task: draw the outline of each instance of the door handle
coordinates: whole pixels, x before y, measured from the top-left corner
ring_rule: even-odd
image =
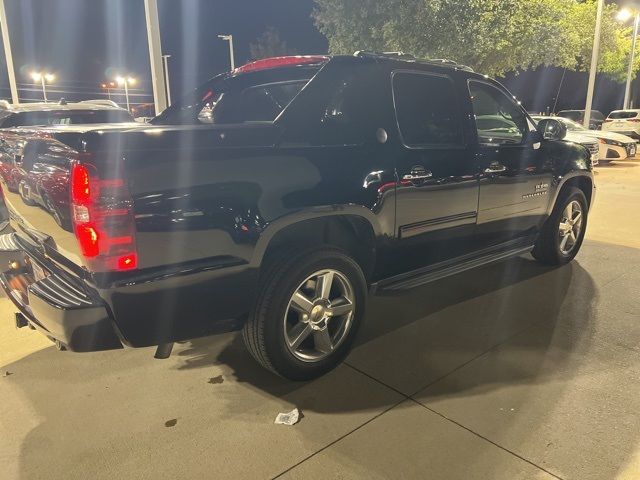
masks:
[[[486,169],[485,167],[484,173],[492,174],[495,173],[500,173],[506,171],[506,166],[496,161],[497,162],[492,162]]]
[[[402,179],[406,181],[416,182],[420,182],[428,179],[434,177],[431,171],[427,170],[421,165],[416,165],[411,167],[410,173],[403,176]]]

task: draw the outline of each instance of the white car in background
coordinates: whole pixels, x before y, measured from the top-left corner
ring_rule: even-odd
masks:
[[[625,110],[616,110],[611,112],[605,120],[602,127],[602,130],[612,132],[616,132],[630,137],[638,141],[640,140],[640,109],[629,109]]]
[[[554,118],[564,123],[567,128],[568,133],[574,133],[597,139],[599,143],[599,161],[602,163],[608,163],[615,160],[622,160],[636,155],[637,145],[636,140],[628,136],[616,132],[599,130],[591,130],[586,128],[582,125],[569,119],[560,117],[546,117],[548,118]],[[545,117],[535,117],[537,122],[541,118]]]
[[[601,151],[598,138],[595,136],[590,135],[590,133],[597,134],[602,133],[599,131],[595,131],[584,129],[584,131],[580,130],[574,130],[569,128],[568,123],[569,122],[575,125],[580,126],[572,121],[562,117],[553,117],[534,115],[531,118],[536,122],[546,118],[552,118],[562,122],[567,126],[567,133],[565,140],[580,144],[586,147],[590,151],[592,165],[595,166],[599,164],[600,156]]]

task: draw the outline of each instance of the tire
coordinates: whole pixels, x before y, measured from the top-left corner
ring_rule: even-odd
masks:
[[[367,291],[367,284],[361,268],[352,258],[342,251],[334,248],[323,247],[305,251],[295,255],[290,254],[274,256],[267,266],[260,282],[260,288],[256,302],[243,329],[243,340],[251,355],[265,368],[289,380],[301,381],[314,379],[330,371],[342,361],[351,348],[364,314]],[[321,285],[331,276],[329,293],[325,295]],[[294,293],[300,293],[304,300],[305,309],[299,306],[300,300],[294,300]],[[303,339],[298,347],[294,338]],[[338,314],[350,309],[350,313]]]
[[[561,191],[551,214],[542,229],[531,255],[541,263],[547,265],[563,265],[574,259],[581,247],[587,226],[588,214],[588,205],[585,195],[579,188],[569,187]],[[577,220],[576,204],[580,207],[580,224],[576,230],[577,221],[573,225],[571,232],[567,232],[570,222],[566,222],[569,204],[573,209],[572,214]]]

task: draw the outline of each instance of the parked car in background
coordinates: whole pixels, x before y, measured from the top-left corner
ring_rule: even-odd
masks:
[[[598,140],[591,136],[585,135],[580,131],[570,131],[567,127],[567,132],[565,138],[565,140],[580,144],[589,150],[591,157],[592,166],[596,166],[599,164],[600,156],[600,149]],[[539,122],[544,119],[553,119],[559,121],[566,126],[567,124],[564,118],[558,117],[554,117],[535,115],[531,115],[535,122]]]
[[[24,202],[29,205],[39,205],[49,211],[57,222],[68,223],[68,212],[64,209],[60,210],[56,209],[57,187],[60,183],[58,176],[61,171],[52,164],[44,166],[40,163],[23,163],[24,150],[27,138],[47,137],[59,127],[82,124],[90,124],[98,128],[106,128],[113,124],[124,125],[134,122],[132,115],[110,100],[88,100],[75,103],[33,103],[14,106],[5,101],[0,101],[0,175],[7,190],[21,194]],[[0,213],[0,223],[6,218]],[[43,127],[49,128],[50,132],[45,131]]]
[[[560,265],[571,262],[581,247],[595,190],[590,152],[578,144],[563,140],[567,128],[553,118],[535,123],[501,84],[454,63],[363,52],[350,56],[295,56],[260,60],[215,77],[147,124],[117,128],[60,127],[48,137],[29,139],[25,148],[36,163],[61,165],[60,195],[73,225],[64,226],[3,188],[15,233],[0,237],[0,250],[11,251],[20,262],[0,276],[0,282],[18,311],[17,325],[31,325],[69,350],[88,351],[157,345],[156,357],[167,358],[171,343],[241,328],[248,352],[264,367],[291,380],[309,380],[333,369],[347,354],[364,319],[367,292],[398,292],[501,259],[530,252],[543,264]],[[199,114],[208,104],[211,110],[204,124]]]
[[[585,110],[564,110],[557,113],[557,116],[570,119],[578,123],[583,124],[584,120]],[[605,118],[604,114],[597,110],[592,110],[590,116],[589,129],[596,130],[601,129]]]
[[[0,129],[12,128],[24,126],[37,126],[112,123],[133,122],[134,118],[129,112],[106,100],[90,101],[68,103],[64,101],[57,103],[45,103],[41,102],[12,105],[5,101],[0,101]]]
[[[630,109],[626,110],[616,110],[611,112],[605,120],[603,126],[603,130],[623,134],[636,140],[640,140],[640,109]]]
[[[567,137],[569,140],[573,136],[579,135],[583,138],[588,138],[597,140],[599,145],[599,162],[606,163],[616,160],[621,160],[635,156],[637,147],[636,141],[632,138],[622,134],[601,130],[588,130],[584,126],[573,121],[562,117],[556,117],[534,116],[533,118],[537,121],[544,118],[554,118],[562,122],[567,128]]]

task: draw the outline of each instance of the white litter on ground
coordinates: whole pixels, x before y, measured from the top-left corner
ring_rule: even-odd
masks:
[[[289,425],[289,426],[293,425],[297,423],[299,419],[299,410],[296,408],[290,412],[286,413],[279,413],[276,418],[274,423],[277,424]]]

